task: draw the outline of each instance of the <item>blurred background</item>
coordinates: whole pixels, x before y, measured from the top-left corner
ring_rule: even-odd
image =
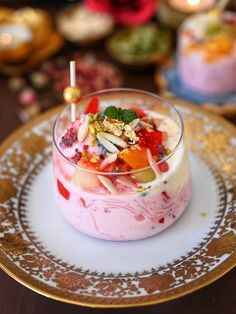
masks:
[[[0,95],[1,99],[0,114],[0,141],[17,126],[28,121],[40,113],[62,102],[62,91],[69,82],[69,60],[73,59],[77,60],[77,83],[81,88],[83,94],[106,88],[119,87],[129,87],[142,89],[157,93],[165,97],[172,97],[172,101],[185,101],[200,105],[215,113],[235,121],[236,111],[236,1],[218,0],[102,0],[67,1],[57,0],[45,1],[9,0],[0,2]]]

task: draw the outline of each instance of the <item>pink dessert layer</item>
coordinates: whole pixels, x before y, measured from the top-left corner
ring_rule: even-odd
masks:
[[[185,85],[197,91],[208,94],[225,94],[230,93],[236,91],[236,44],[233,52],[230,56],[226,56],[222,58],[217,62],[211,63],[206,63],[201,53],[195,52],[187,55],[183,54],[179,56],[178,61],[178,65],[177,70],[181,79]]]
[[[187,181],[175,194],[169,194],[164,191],[159,195],[155,195],[148,197],[144,197],[135,195],[131,197],[120,196],[116,198],[107,196],[105,197],[98,197],[94,195],[84,197],[83,193],[79,194],[75,193],[72,194],[68,205],[68,200],[64,199],[59,193],[57,196],[59,205],[64,216],[73,226],[89,236],[107,240],[119,241],[136,240],[152,236],[164,230],[174,223],[183,213],[191,197],[191,182]]]

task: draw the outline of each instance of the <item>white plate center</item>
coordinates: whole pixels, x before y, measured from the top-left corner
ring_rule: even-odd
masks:
[[[131,242],[110,242],[91,238],[80,233],[67,223],[61,215],[54,200],[53,183],[53,175],[51,163],[48,163],[36,177],[28,196],[29,199],[26,210],[26,217],[29,223],[31,230],[44,248],[52,255],[71,266],[78,268],[88,269],[91,271],[121,273],[150,271],[180,258],[189,252],[200,243],[210,230],[214,223],[215,217],[219,209],[218,206],[217,185],[213,176],[210,170],[206,164],[194,154],[190,153],[191,170],[193,179],[193,197],[186,211],[178,221],[168,229],[157,235],[151,238],[139,241]]]

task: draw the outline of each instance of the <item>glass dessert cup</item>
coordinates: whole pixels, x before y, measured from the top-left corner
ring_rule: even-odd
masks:
[[[179,77],[186,87],[196,92],[206,95],[226,95],[236,92],[236,13],[224,11],[221,19],[216,20],[214,15],[210,15],[210,13],[205,13],[193,15],[186,19],[179,29],[178,35],[177,73]]]
[[[168,154],[161,161],[155,162],[150,155],[149,166],[140,169],[118,172],[114,171],[108,172],[93,170],[76,165],[65,155],[59,143],[62,136],[71,125],[71,109],[69,105],[60,113],[55,122],[53,130],[53,164],[55,180],[57,203],[65,219],[82,233],[97,238],[116,241],[125,241],[143,239],[155,235],[172,225],[184,212],[191,197],[191,178],[187,151],[185,145],[183,123],[181,116],[173,106],[161,98],[151,93],[129,89],[110,89],[88,95],[82,99],[76,109],[76,116],[79,117],[84,111],[89,101],[94,97],[98,97],[101,111],[110,105],[128,109],[135,106],[139,109],[147,111],[151,115],[159,118],[161,131],[168,133],[168,144],[171,148]]]

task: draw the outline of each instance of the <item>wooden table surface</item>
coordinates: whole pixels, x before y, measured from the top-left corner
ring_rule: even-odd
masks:
[[[153,306],[139,308],[119,309],[92,309],[66,304],[43,297],[16,282],[1,271],[0,272],[0,314],[62,314],[69,314],[78,313],[82,314],[91,313],[137,313],[174,314],[233,314],[236,310],[236,300],[235,296],[236,286],[236,270],[233,270],[212,284],[200,290],[189,295],[173,301]],[[21,125],[16,113],[17,108],[15,95],[11,94],[7,86],[7,79],[4,77],[0,77],[0,141],[4,140],[5,137]],[[135,88],[156,92],[156,86],[153,79],[154,69],[150,69],[140,72],[133,72],[123,67],[121,67],[125,77],[125,86]],[[95,50],[101,59],[110,60],[105,54],[103,48],[100,48]]]

